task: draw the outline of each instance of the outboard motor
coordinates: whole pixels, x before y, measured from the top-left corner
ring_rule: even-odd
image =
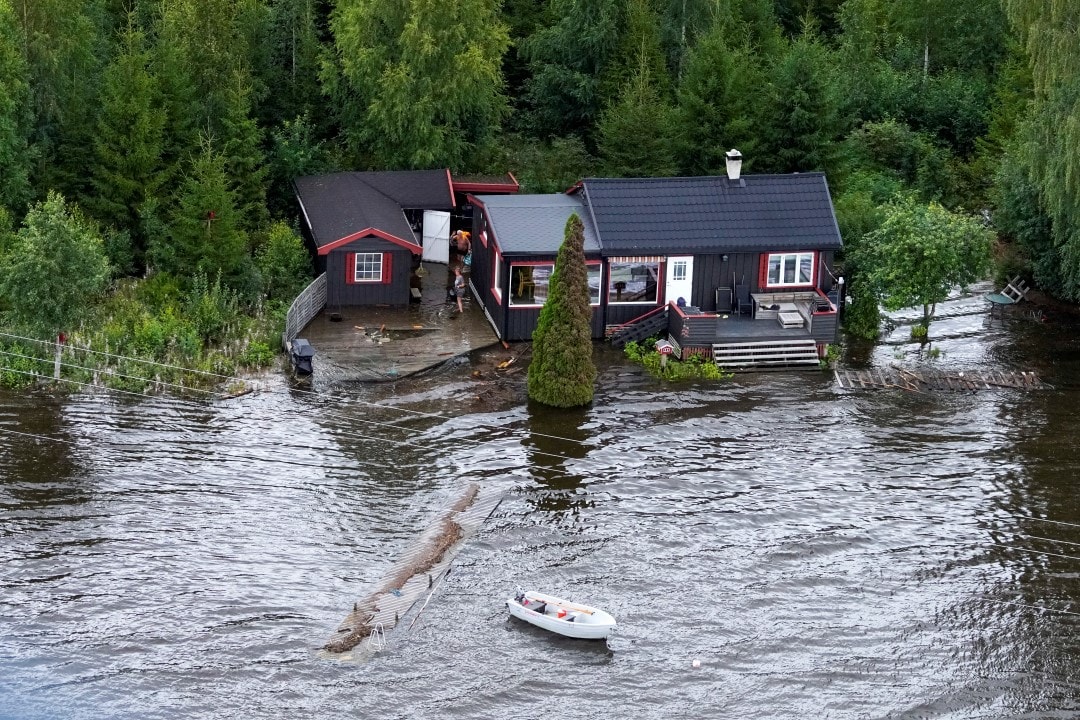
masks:
[[[291,346],[291,360],[296,372],[305,375],[313,373],[312,360],[315,354],[315,349],[306,339],[298,338],[292,341]]]

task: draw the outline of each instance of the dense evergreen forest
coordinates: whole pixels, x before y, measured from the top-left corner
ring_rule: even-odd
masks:
[[[528,192],[560,191],[584,175],[643,176],[723,173],[725,149],[739,147],[748,173],[826,171],[846,246],[843,260],[856,302],[846,318],[849,332],[873,336],[878,320],[873,245],[913,218],[933,231],[935,213],[980,217],[998,235],[998,264],[1004,273],[1023,271],[1046,292],[1080,302],[1080,3],[1055,0],[331,0],[0,0],[0,304],[7,326],[43,337],[74,327],[100,344],[162,358],[198,357],[200,348],[235,341],[235,352],[209,362],[221,371],[265,361],[282,307],[305,282],[306,260],[296,234],[291,177],[344,169],[451,167],[456,173],[514,172]]]

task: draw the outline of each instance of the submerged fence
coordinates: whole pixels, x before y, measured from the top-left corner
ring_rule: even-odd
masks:
[[[291,341],[296,338],[299,332],[327,305],[327,275],[323,273],[298,295],[291,305],[286,316],[285,327],[282,337],[283,349],[287,350]]]

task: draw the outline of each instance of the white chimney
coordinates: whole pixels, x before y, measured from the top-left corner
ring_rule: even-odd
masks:
[[[740,179],[740,175],[742,160],[742,154],[736,149],[732,149],[725,154],[726,158],[727,175],[730,181],[736,181]]]

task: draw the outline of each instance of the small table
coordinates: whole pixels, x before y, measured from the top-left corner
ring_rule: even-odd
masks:
[[[803,319],[796,305],[792,303],[780,303],[777,315],[778,322],[782,328],[801,328],[803,325]]]

